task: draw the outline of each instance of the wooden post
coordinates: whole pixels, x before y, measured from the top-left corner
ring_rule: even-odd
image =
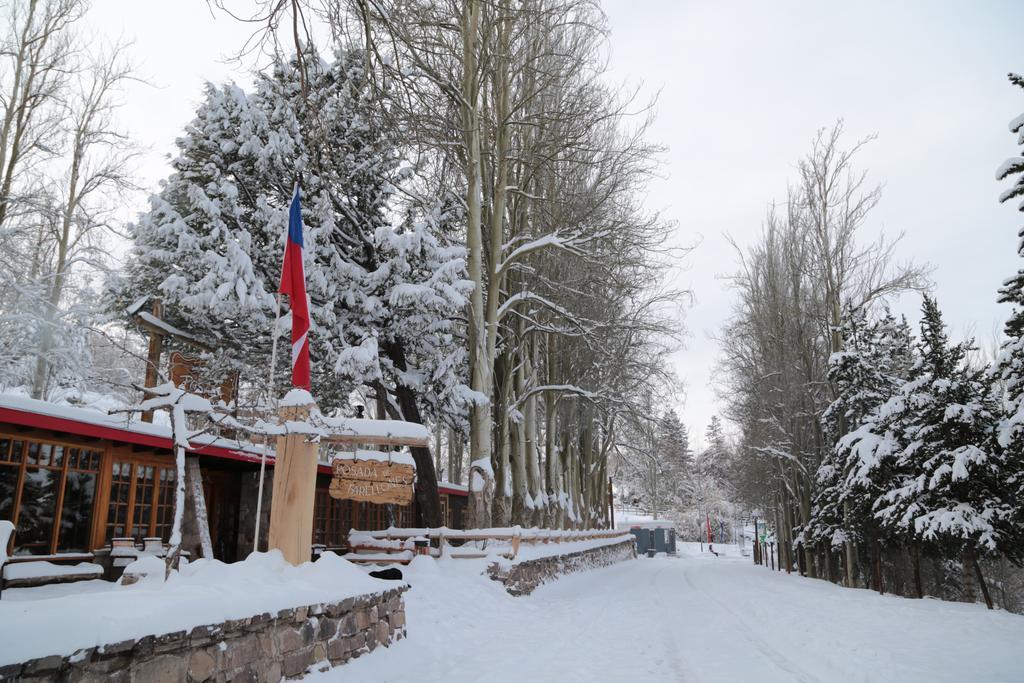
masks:
[[[612,478],[608,477],[608,506],[610,513],[610,528],[615,529],[616,527],[614,509],[614,500],[612,482]]]
[[[295,566],[310,561],[313,529],[313,519],[317,465],[318,443],[308,441],[304,434],[287,434],[277,438],[277,442],[268,544],[269,549],[279,549],[287,561]],[[280,414],[283,421],[301,421],[307,418],[313,405],[299,406],[282,406]]]
[[[156,386],[159,374],[159,368],[162,351],[163,336],[154,329],[149,329],[149,341],[144,386],[148,388]],[[158,319],[162,318],[162,300],[155,298],[152,302],[152,315]],[[141,421],[150,423],[153,421],[153,411],[144,411],[141,416]]]
[[[754,527],[753,559],[755,564],[760,564],[760,548],[758,532],[758,522],[756,516],[753,517]]]

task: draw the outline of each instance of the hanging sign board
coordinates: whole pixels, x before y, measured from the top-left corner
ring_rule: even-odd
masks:
[[[209,385],[204,381],[203,374],[205,369],[205,363],[198,357],[188,356],[175,351],[170,354],[169,365],[169,372],[170,378],[174,385],[186,391],[200,395],[213,400],[220,400],[230,404],[234,399],[237,386],[238,372],[231,372],[219,387]]]
[[[338,459],[333,462],[333,477],[328,491],[333,498],[380,504],[408,505],[412,500],[415,471],[413,465],[391,463],[374,460],[362,460]]]

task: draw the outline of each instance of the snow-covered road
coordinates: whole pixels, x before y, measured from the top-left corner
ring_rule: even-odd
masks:
[[[983,606],[903,599],[773,572],[738,557],[715,557],[686,546],[680,558],[641,559],[569,577],[541,588],[529,597],[513,598],[480,574],[475,562],[417,560],[406,575],[413,588],[406,596],[409,637],[386,652],[373,653],[332,672],[308,677],[315,680],[406,681],[755,681],[759,683],[783,681],[1024,681],[1024,664],[1018,656],[1024,644],[1024,617],[985,610]]]

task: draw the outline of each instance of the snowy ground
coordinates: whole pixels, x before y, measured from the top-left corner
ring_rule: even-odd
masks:
[[[519,681],[918,681],[1024,681],[1024,667],[1018,655],[1024,640],[1024,617],[985,610],[983,606],[911,600],[843,588],[757,567],[731,547],[722,558],[700,553],[696,544],[684,544],[680,558],[641,559],[564,578],[520,599],[509,596],[497,584],[480,576],[478,562],[417,558],[405,576],[414,588],[406,595],[409,639],[335,670],[307,677],[309,681],[354,680],[398,682]]]

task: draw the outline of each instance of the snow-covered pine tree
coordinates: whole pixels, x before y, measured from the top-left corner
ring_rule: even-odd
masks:
[[[674,410],[668,410],[659,419],[657,427],[657,456],[663,464],[664,505],[666,509],[670,508],[678,510],[685,504],[685,482],[690,473],[692,462],[692,453],[690,449],[688,430]]]
[[[824,543],[838,550],[849,540],[863,548],[867,548],[866,540],[878,538],[880,534],[872,513],[872,504],[885,480],[883,471],[874,472],[879,478],[859,477],[855,474],[862,465],[855,450],[845,447],[842,437],[848,432],[858,429],[873,417],[873,412],[891,398],[908,378],[913,362],[912,334],[905,318],[896,319],[887,308],[879,319],[870,323],[865,309],[847,310],[843,318],[843,338],[847,351],[832,354],[829,360],[828,379],[835,392],[835,398],[822,414],[822,428],[827,442],[834,445],[817,471],[818,489],[811,512],[811,520],[805,532],[811,543]]]
[[[996,434],[998,446],[1003,449],[1008,471],[1007,486],[1015,492],[1015,501],[1024,501],[1024,266],[1016,274],[1004,282],[998,293],[998,302],[1011,304],[1012,310],[1004,328],[1005,339],[990,372],[1002,384],[1004,400]],[[999,195],[1000,203],[1024,197],[1024,156],[1014,156],[1005,161],[996,172],[996,180],[1013,179],[1013,185]],[[1024,112],[1009,121],[1009,131],[1017,136],[1017,145],[1024,146]],[[1024,502],[1017,502],[1016,509],[1018,527],[1024,526]],[[1013,73],[1007,76],[1013,85],[1024,89],[1024,77]],[[1019,232],[1018,254],[1024,258],[1024,227]],[[1024,200],[1017,207],[1019,211],[1024,211]]]
[[[983,370],[972,368],[966,359],[973,342],[950,344],[940,311],[933,297],[924,296],[918,361],[911,380],[878,412],[899,416],[898,450],[893,453],[893,466],[897,475],[890,490],[886,491],[875,501],[876,518],[896,535],[918,541],[945,557],[962,556],[964,572],[964,599],[974,601],[973,580],[978,571],[976,553],[1010,552],[1014,538],[1011,503],[1004,490],[1005,460],[992,446],[991,433],[998,411],[998,401]]]
[[[424,409],[437,416],[466,414],[469,393],[462,384],[463,347],[456,338],[455,319],[464,306],[471,284],[464,279],[464,250],[444,245],[437,239],[450,214],[440,205],[397,202],[394,189],[407,177],[398,150],[381,121],[381,103],[372,100],[364,78],[362,56],[344,53],[329,64],[310,48],[304,56],[306,92],[294,61],[276,63],[270,74],[257,74],[254,92],[247,93],[237,85],[207,86],[205,99],[179,144],[173,172],[133,229],[134,244],[123,277],[110,286],[112,302],[122,308],[143,295],[163,298],[167,321],[220,350],[221,362],[209,365],[239,369],[250,387],[262,388],[268,371],[275,300],[287,223],[287,211],[296,181],[301,182],[307,287],[310,299],[312,384],[322,409],[345,408],[350,391],[362,385],[379,395],[391,416],[421,423]],[[427,496],[434,483],[433,464],[426,449],[417,449],[418,495]],[[438,523],[433,505],[417,496],[430,525]],[[277,378],[287,381],[288,353],[281,353]],[[290,327],[286,316],[280,322],[278,333]]]
[[[731,449],[721,421],[717,415],[713,415],[705,431],[706,446],[704,455],[706,474],[714,479],[720,487],[726,484],[730,467]]]

